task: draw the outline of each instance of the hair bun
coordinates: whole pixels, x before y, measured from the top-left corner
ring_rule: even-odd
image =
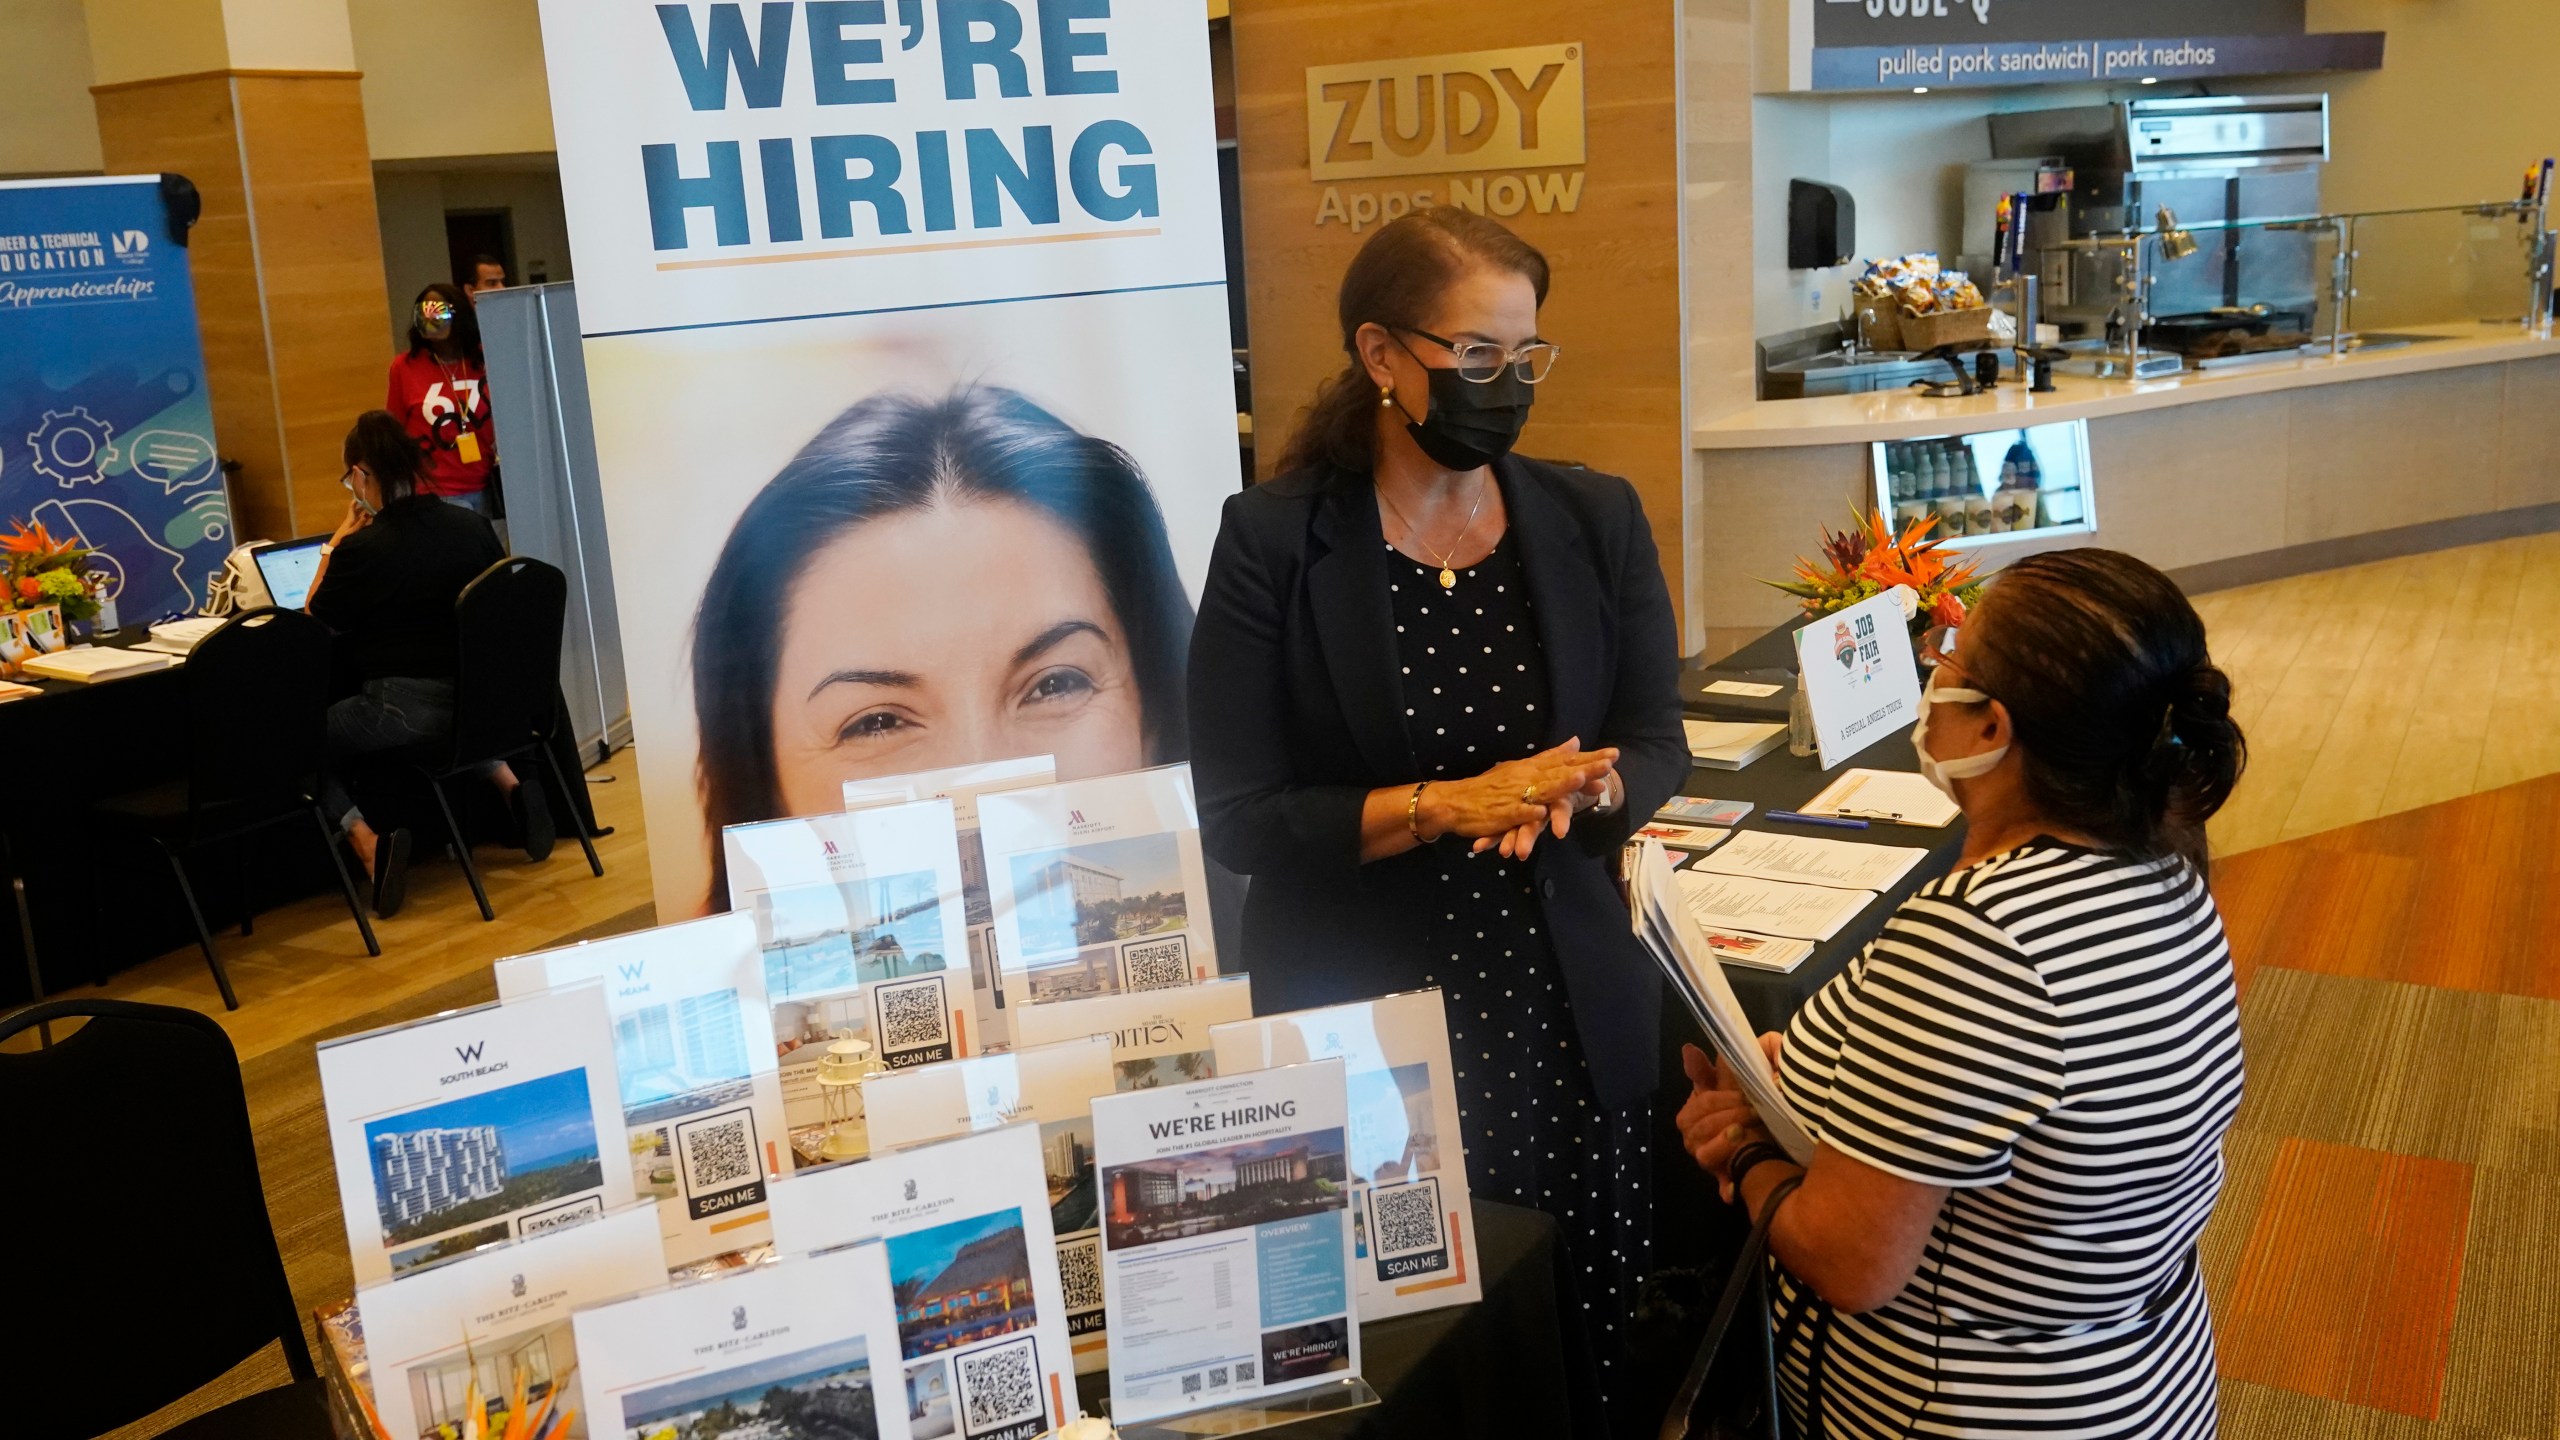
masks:
[[[2199,826],[2229,800],[2246,765],[2246,743],[2231,713],[2232,687],[2228,674],[2207,662],[2190,669],[2176,682],[2168,702],[2164,731],[2171,745],[2173,776],[2168,787],[2168,807],[2172,815]]]

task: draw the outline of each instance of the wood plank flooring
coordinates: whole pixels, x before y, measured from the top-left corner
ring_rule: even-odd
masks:
[[[2547,719],[2560,704],[2560,634],[2540,622],[2560,610],[2560,534],[2544,534],[2349,568],[2198,596],[2216,658],[2235,679],[2235,710],[2251,743],[2251,768],[2232,802],[2210,827],[2217,854],[2232,854],[2560,772],[2560,726]]]
[[[533,865],[516,852],[485,844],[474,852],[497,919],[481,921],[461,870],[422,839],[406,906],[394,920],[374,922],[384,955],[369,958],[341,900],[334,893],[312,896],[256,918],[254,935],[223,932],[214,937],[242,1006],[225,1012],[201,953],[191,945],[118,973],[103,987],[74,987],[56,998],[107,997],[186,1007],[221,1021],[243,1061],[311,1037],[514,955],[540,948],[561,936],[651,903],[651,882],[633,753],[626,749],[587,775],[599,821],[616,832],[596,842],[607,873],[599,879],[588,870],[573,834],[565,833],[547,861]]]

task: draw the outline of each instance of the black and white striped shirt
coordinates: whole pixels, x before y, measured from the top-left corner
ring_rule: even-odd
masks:
[[[1801,1010],[1789,1028],[1780,1069],[1785,1092],[1822,1143],[1895,1176],[1951,1189],[1912,1282],[1888,1305],[1864,1315],[1835,1314],[1782,1273],[1775,1300],[1788,1338],[1781,1382],[1799,1422],[1818,1404],[1829,1436],[2179,1437],[2212,1435],[2216,1422],[2212,1333],[2194,1251],[2223,1181],[2220,1143],[2242,1096],[2242,1062],[2232,965],[2218,912],[2203,880],[2185,863],[2152,864],[2041,839],[1931,883],[1898,910],[1875,943]]]

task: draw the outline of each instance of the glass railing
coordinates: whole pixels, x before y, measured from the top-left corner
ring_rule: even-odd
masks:
[[[2524,201],[2487,204],[2154,225],[2149,230],[2092,236],[2067,242],[2060,248],[2118,254],[2119,311],[2150,324],[2152,306],[2131,304],[2134,294],[2154,298],[2169,267],[2220,262],[2210,251],[2236,245],[2245,265],[2256,237],[2308,236],[2308,255],[2298,239],[2283,243],[2282,268],[2294,278],[2297,303],[2281,311],[2282,339],[2299,331],[2303,346],[2339,353],[2362,347],[2411,342],[2413,329],[2440,332],[2450,325],[2479,324],[2551,333],[2554,240],[2548,208]],[[2132,363],[2149,355],[2130,332],[2096,354],[2103,374],[2110,359],[2133,375]]]

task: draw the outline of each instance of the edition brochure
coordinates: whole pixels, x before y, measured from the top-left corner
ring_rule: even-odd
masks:
[[[609,1152],[620,1148],[624,1125],[607,1002],[601,986],[587,985],[456,1012],[322,1043],[316,1052],[355,1281],[364,1285],[501,1240],[525,1238],[592,1221],[630,1205],[635,1197],[631,1168]]]
[[[637,1194],[659,1200],[668,1267],[688,1265],[770,1240],[765,1204],[770,1176],[787,1172],[782,1098],[762,963],[753,922],[733,913],[501,960],[493,966],[500,1000],[511,1003],[565,985],[602,984],[613,1029],[628,1162]]]
[[[786,1120],[796,1135],[827,1124],[817,1067],[829,1044],[842,1037],[868,1041],[880,1063],[892,1070],[975,1053],[965,967],[966,922],[951,800],[928,800],[732,827],[723,834],[731,910],[755,922],[780,1062]]]
[[[1063,1302],[1044,1174],[1039,1127],[1025,1123],[804,1173],[776,1189],[774,1224],[778,1252],[809,1253],[872,1238],[882,1240],[897,1302],[897,1351],[910,1391],[956,1395],[961,1440],[1028,1440],[1072,1419],[1073,1394]],[[1011,1379],[1020,1372],[1038,1377],[1029,1394]]]
[[[882,1245],[872,1243],[727,1272],[718,1277],[580,1311],[573,1317],[585,1407],[594,1436],[630,1440],[731,1436],[773,1440],[931,1440],[954,1435],[954,1398],[948,1393],[912,1393],[899,1357],[897,1306]],[[1001,1398],[1019,1402],[1035,1378],[1026,1372],[998,1378],[1016,1387]]]
[[[1057,779],[1055,759],[1042,755],[873,779],[846,780],[841,788],[846,812],[935,798],[949,799],[953,805],[968,930],[968,964],[983,1050],[1000,1050],[1010,1043],[1001,968],[996,955],[992,909],[977,812],[977,800],[983,794],[1049,785]]]
[[[520,1382],[528,1414],[566,1422],[547,1440],[581,1440],[614,1432],[592,1428],[575,1380],[579,1368],[571,1312],[666,1286],[666,1267],[659,1241],[658,1202],[645,1201],[591,1224],[493,1246],[358,1291],[356,1298],[366,1345],[368,1376],[383,1432],[394,1437],[459,1436],[481,1424],[491,1435],[502,1432]],[[473,1417],[468,1399],[475,1380],[482,1413]]]
[[[1016,1021],[1026,1044],[1042,1044],[1088,1035],[1108,1035],[1113,1045],[1113,1080],[1107,1093],[1181,1084],[1218,1074],[1211,1026],[1247,1019],[1253,1014],[1249,975],[1220,976],[1179,988],[1102,996],[1022,1007]]]
[[[1176,765],[982,797],[979,816],[1006,995],[1027,1005],[1187,985],[1218,974],[1190,768]]]
[[[1091,1099],[1113,1091],[1112,1040],[1100,1034],[1050,1044],[1018,1046],[1006,1053],[893,1072],[865,1082],[862,1089],[874,1151],[899,1149],[1023,1123],[1037,1125],[1070,1350],[1078,1374],[1099,1372],[1108,1362],[1099,1256],[1099,1205],[1093,1158]]]
[[[1120,1425],[1323,1386],[1359,1375],[1359,1333],[1351,1265],[1344,1062],[1333,1059],[1103,1097],[1094,1104],[1096,1155],[1100,1174],[1113,1420]]]
[[[1360,1315],[1371,1320],[1478,1300],[1482,1292],[1442,991],[1427,989],[1351,1004],[1217,1025],[1211,1032],[1221,1076],[1337,1057],[1346,1064],[1347,1144]]]

